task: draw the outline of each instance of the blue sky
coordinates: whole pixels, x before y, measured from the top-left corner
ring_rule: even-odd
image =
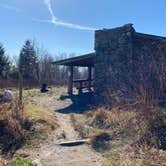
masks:
[[[52,54],[64,53],[64,52],[68,53],[84,54],[93,51],[94,45],[94,29],[113,28],[128,23],[133,23],[136,31],[152,34],[166,36],[166,29],[165,31],[166,23],[165,19],[166,17],[166,0],[0,0],[0,42],[2,42],[8,54],[12,56],[14,55],[18,55],[20,50],[26,39],[34,39]]]

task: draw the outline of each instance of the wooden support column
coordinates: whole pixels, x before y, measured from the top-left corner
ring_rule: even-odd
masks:
[[[71,95],[73,94],[73,66],[69,66],[69,70],[68,77],[69,78],[68,81],[68,94]]]
[[[92,75],[92,67],[90,65],[88,68],[88,90],[91,91],[91,87]]]

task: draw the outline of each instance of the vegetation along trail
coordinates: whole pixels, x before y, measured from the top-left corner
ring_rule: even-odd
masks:
[[[76,146],[62,146],[58,145],[59,143],[67,141],[71,141],[79,139],[78,133],[74,130],[70,117],[70,114],[65,114],[56,112],[55,114],[56,114],[58,120],[59,128],[50,135],[47,140],[46,140],[40,144],[39,148],[34,148],[31,153],[32,158],[38,163],[42,165],[43,166],[64,166],[68,165],[77,166],[89,166],[89,165],[93,166],[97,166],[101,165],[102,160],[102,156],[91,149],[91,147],[86,144],[84,144]],[[65,107],[70,104],[70,100],[66,100],[62,102],[60,100],[56,100],[56,102],[54,97],[43,97],[45,98],[36,99],[35,97],[35,100],[39,100],[39,104],[50,111],[57,109],[59,109]]]

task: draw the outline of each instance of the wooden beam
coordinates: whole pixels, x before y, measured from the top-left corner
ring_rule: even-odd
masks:
[[[73,71],[73,66],[69,66],[68,80],[68,94],[71,95],[73,94],[73,73],[74,69]]]
[[[80,140],[76,140],[64,142],[58,144],[58,145],[65,146],[76,146],[84,144],[90,142],[90,139],[84,139]]]
[[[91,87],[92,75],[92,67],[88,67],[88,90],[91,91]]]
[[[74,57],[58,61],[54,62],[52,62],[52,64],[59,65],[72,66],[70,65],[75,66],[86,67],[90,66],[94,66],[95,53],[89,53],[91,54],[81,55],[83,56]]]

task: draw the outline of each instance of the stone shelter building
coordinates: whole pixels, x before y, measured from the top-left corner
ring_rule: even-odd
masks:
[[[77,82],[79,85],[78,89],[80,94],[85,89],[94,92],[94,101],[99,104],[111,105],[115,104],[124,104],[132,102],[134,98],[138,97],[140,93],[149,93],[152,98],[164,96],[165,98],[166,92],[166,37],[152,35],[140,33],[135,31],[132,24],[126,24],[124,26],[112,29],[107,29],[99,30],[95,31],[95,40],[94,53],[92,53],[80,56],[62,60],[54,62],[53,63],[57,65],[64,65],[69,67],[70,71],[69,75],[68,92],[71,96],[73,93],[73,85]],[[73,80],[73,70],[74,66],[88,67],[88,78],[83,80]]]

